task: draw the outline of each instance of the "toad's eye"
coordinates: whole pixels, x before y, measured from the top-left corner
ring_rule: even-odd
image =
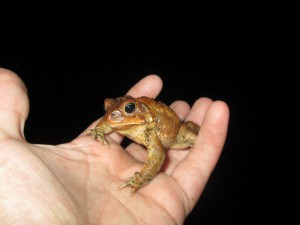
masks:
[[[135,103],[131,102],[132,103],[127,103],[129,104],[125,105],[125,109],[124,107],[126,113],[132,113],[135,109]]]

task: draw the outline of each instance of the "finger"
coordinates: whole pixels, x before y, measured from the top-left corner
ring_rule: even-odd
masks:
[[[126,148],[127,153],[137,161],[141,162],[145,162],[148,154],[147,150],[144,146],[134,143],[130,143],[132,144],[129,144]]]
[[[155,99],[160,92],[162,88],[163,84],[161,78],[158,76],[153,74],[147,76],[142,79],[130,89],[127,93],[127,95],[131,95],[133,97],[147,96]]]
[[[201,98],[200,98],[194,103],[190,112],[186,119],[186,121],[192,121],[199,125],[201,125],[203,121],[203,119],[205,115],[208,108],[212,102],[212,100],[208,98],[204,97],[203,97]]]
[[[203,190],[208,179],[220,155],[226,138],[229,116],[229,110],[226,104],[220,101],[210,104],[206,112],[199,134],[195,141],[194,147],[190,150],[188,154],[178,165],[174,170],[171,176],[174,178],[188,196],[190,204],[188,210],[190,210],[195,204]]]
[[[0,139],[9,137],[18,138],[25,138],[23,133],[24,129],[24,125],[28,115],[29,109],[29,102],[25,85],[22,81],[16,74],[11,71],[1,68],[0,69]]]
[[[134,97],[145,96],[147,96],[153,98],[157,97],[162,88],[162,80],[156,75],[148,75],[142,79],[130,89],[127,93],[127,95],[130,95]],[[118,143],[119,143],[123,140],[123,136],[116,134],[118,133],[113,133],[108,136],[111,138]],[[97,120],[88,127],[80,136],[86,135],[86,131],[94,127],[100,121],[98,120]]]
[[[188,103],[184,101],[179,100],[174,102],[169,106],[176,112],[176,113],[180,119],[182,122],[188,114],[190,109],[190,107]]]
[[[183,116],[184,119],[185,117],[185,121],[192,121],[198,124],[199,125],[201,125],[205,114],[209,106],[212,102],[212,100],[208,98],[204,97],[202,97],[197,100],[192,107],[187,116]],[[177,150],[171,150],[167,152],[167,159],[168,159],[167,163],[164,163],[164,167],[163,169],[166,174],[171,174],[178,164],[179,163],[185,158],[188,153],[188,150],[179,151]]]

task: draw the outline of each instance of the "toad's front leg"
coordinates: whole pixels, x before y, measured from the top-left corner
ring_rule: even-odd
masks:
[[[88,135],[93,137],[92,138],[102,143],[103,144],[108,146],[109,144],[105,137],[105,135],[111,132],[112,132],[112,130],[110,126],[102,119],[101,119],[94,129],[91,129],[85,133]]]
[[[132,177],[126,182],[119,187],[119,189],[121,189],[128,186],[132,189],[130,195],[132,196],[135,192],[137,190],[147,184],[156,176],[160,169],[164,161],[165,157],[165,152],[163,147],[159,139],[154,131],[149,131],[148,136],[146,143],[147,151],[148,149],[148,154],[147,159],[141,171],[139,172],[135,172],[133,177]]]

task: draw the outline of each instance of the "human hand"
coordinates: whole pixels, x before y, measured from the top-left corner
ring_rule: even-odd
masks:
[[[131,198],[129,189],[118,190],[119,186],[136,171],[141,168],[146,157],[146,151],[142,146],[132,143],[124,150],[120,145],[122,137],[115,133],[108,135],[109,149],[105,146],[88,136],[84,132],[71,142],[55,146],[28,143],[24,138],[23,131],[29,108],[29,103],[25,86],[17,75],[5,69],[0,69],[0,207],[0,218],[1,224],[165,224],[182,224],[197,202],[220,155],[226,136],[229,113],[227,105],[219,100],[214,102],[207,98],[199,98],[190,110],[188,104],[182,101],[176,101],[171,106],[177,113],[181,119],[193,121],[202,126],[194,145],[190,150],[184,151],[168,150],[166,157],[166,161],[160,173],[148,185],[138,190]],[[149,75],[139,82],[127,92],[134,97],[145,95],[153,98],[157,96],[163,86],[160,78],[154,75]],[[94,127],[97,122],[96,120],[87,130]]]

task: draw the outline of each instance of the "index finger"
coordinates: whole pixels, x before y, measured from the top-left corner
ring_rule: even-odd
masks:
[[[153,74],[147,76],[142,79],[130,89],[127,93],[127,95],[131,95],[133,97],[147,96],[153,98],[157,97],[161,90],[163,85],[161,78],[158,76]]]

